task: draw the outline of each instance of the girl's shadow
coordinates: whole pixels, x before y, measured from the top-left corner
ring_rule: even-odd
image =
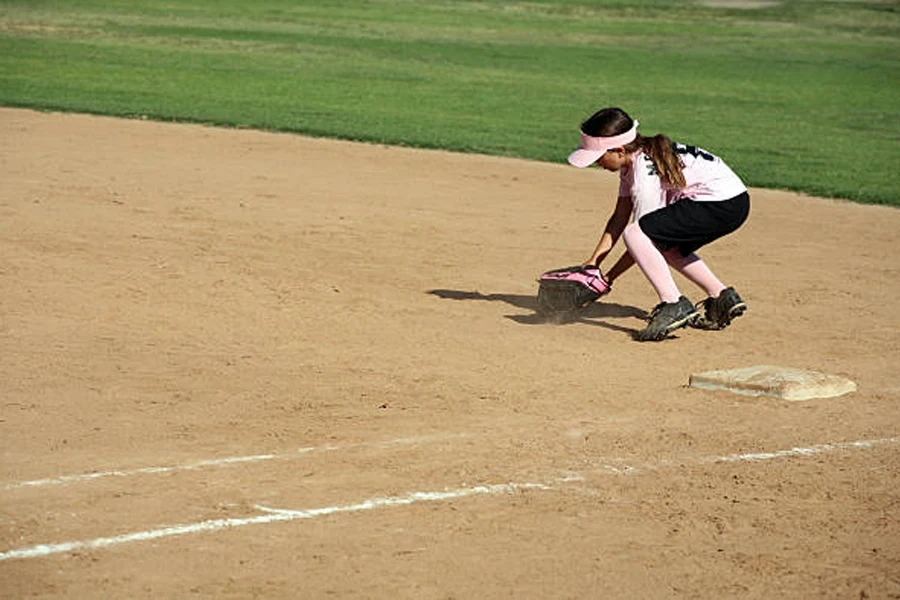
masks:
[[[452,300],[499,301],[521,309],[531,310],[533,314],[527,315],[506,315],[506,317],[518,323],[531,325],[581,323],[599,326],[633,335],[637,330],[609,323],[598,319],[638,318],[646,321],[647,315],[646,311],[635,307],[601,301],[595,302],[581,309],[569,317],[562,319],[542,314],[539,310],[536,296],[530,296],[510,294],[483,294],[476,291],[470,292],[457,290],[435,289],[426,293],[442,298]]]

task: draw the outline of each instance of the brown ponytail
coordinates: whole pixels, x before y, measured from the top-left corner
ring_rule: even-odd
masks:
[[[661,181],[665,187],[672,189],[680,189],[686,187],[686,182],[682,170],[681,160],[674,150],[674,146],[672,140],[662,133],[651,137],[645,137],[638,134],[637,139],[625,146],[625,151],[632,152],[641,150],[650,158],[657,170]]]

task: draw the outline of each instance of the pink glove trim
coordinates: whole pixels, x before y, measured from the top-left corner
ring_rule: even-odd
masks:
[[[541,280],[571,281],[579,283],[592,290],[601,296],[610,292],[611,288],[610,284],[604,278],[598,267],[587,266],[579,269],[565,269],[547,272],[541,275]]]

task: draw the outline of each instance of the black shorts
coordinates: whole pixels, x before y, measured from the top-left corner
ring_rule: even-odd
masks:
[[[663,251],[676,247],[683,256],[687,256],[703,246],[736,230],[745,222],[749,214],[750,204],[748,192],[744,192],[736,197],[722,201],[696,201],[686,198],[643,216],[639,221],[640,229]]]

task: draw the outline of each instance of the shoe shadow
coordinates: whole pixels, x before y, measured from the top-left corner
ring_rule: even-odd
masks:
[[[533,311],[531,315],[504,315],[509,319],[521,324],[532,325],[554,324],[559,325],[577,323],[597,326],[624,333],[632,336],[639,330],[610,323],[599,319],[638,318],[644,320],[648,317],[646,311],[632,306],[600,301],[592,303],[573,314],[562,317],[542,314],[539,310],[536,297],[512,294],[485,294],[475,291],[470,292],[458,290],[435,289],[426,292],[443,299],[458,300],[502,302],[521,309]]]

